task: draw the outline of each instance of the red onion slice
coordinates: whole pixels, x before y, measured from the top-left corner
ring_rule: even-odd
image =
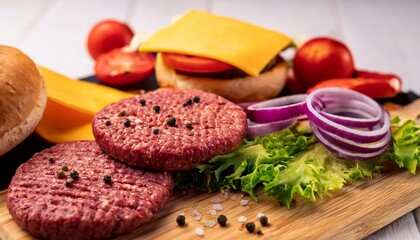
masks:
[[[304,94],[288,96],[274,99],[249,105],[246,110],[249,117],[247,137],[256,137],[265,135],[288,128],[298,120],[308,118],[313,132],[318,141],[335,154],[348,159],[367,160],[377,156],[385,152],[389,146],[392,140],[392,135],[390,127],[390,115],[376,101],[369,97],[352,90],[332,87],[315,90],[308,95]]]
[[[274,132],[280,131],[291,126],[296,122],[295,118],[285,120],[267,123],[260,123],[262,124],[251,122],[248,118],[248,122],[247,137],[255,137],[264,136]]]
[[[305,114],[305,101],[308,95],[304,94],[298,94],[289,96],[277,98],[249,105],[247,109],[247,113],[251,121],[257,123],[267,123],[281,121],[291,119],[299,119],[306,118]]]
[[[380,108],[374,108],[370,106],[365,103],[357,101],[348,101],[341,103],[333,103],[326,106],[320,113],[322,115],[326,118],[340,124],[345,125],[349,127],[366,128],[371,128],[375,125],[379,123],[382,118],[382,112]]]
[[[337,102],[341,102],[345,103],[348,99],[356,100],[365,103],[383,113],[380,105],[372,99],[364,95],[352,90],[333,87],[328,88],[322,88],[314,91],[308,95],[306,103],[306,113],[311,123],[318,128],[341,136],[344,138],[351,139],[356,142],[363,143],[370,143],[378,141],[385,137],[390,127],[390,123],[388,114],[379,114],[383,124],[379,127],[373,128],[373,130],[352,128],[348,126],[354,123],[353,119],[348,121],[344,118],[340,118],[338,123],[330,119],[329,119],[320,113],[325,105],[322,101],[325,96],[329,99],[335,97]]]
[[[377,151],[369,152],[365,152],[351,151],[338,146],[324,138],[322,134],[317,130],[320,130],[316,127],[315,126],[312,130],[319,142],[321,142],[328,150],[337,155],[341,157],[346,159],[363,160],[368,160],[380,155],[386,151],[389,146],[389,145],[392,142],[388,141],[381,149],[380,147]]]
[[[358,143],[329,132],[326,132],[320,129],[315,126],[311,126],[314,133],[317,138],[321,135],[327,142],[329,144],[335,145],[339,147],[348,151],[364,153],[373,153],[377,152],[381,150],[385,147],[388,147],[392,135],[390,129],[387,133],[384,138],[376,142],[370,143]],[[314,132],[314,128],[316,128],[315,130]]]

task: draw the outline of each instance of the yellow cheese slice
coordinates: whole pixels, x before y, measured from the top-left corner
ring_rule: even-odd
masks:
[[[64,106],[83,112],[90,114],[94,114],[107,105],[111,103],[134,95],[134,94],[122,91],[102,85],[84,81],[80,81],[67,77],[41,66],[39,66],[46,82],[47,88],[48,99],[52,100]]]
[[[46,108],[43,117],[36,130],[39,135],[48,141],[54,143],[81,140],[94,140],[92,132],[91,122],[95,113],[104,107],[112,103],[121,99],[133,96],[134,94],[129,93],[101,85],[72,79],[57,73],[39,65],[46,83],[48,99]]]
[[[159,31],[143,43],[141,45],[139,50],[143,52],[171,52],[211,58],[228,63],[242,70],[252,76],[257,76],[271,59],[282,50],[292,43],[292,39],[285,35],[279,32],[270,30],[251,24],[230,18],[211,14],[204,12],[195,10],[191,10],[175,22]]]
[[[92,123],[93,115],[82,112],[62,105],[52,100],[48,99],[46,108],[42,119],[36,129],[36,133],[46,140],[53,143],[81,140],[95,140],[92,132]]]

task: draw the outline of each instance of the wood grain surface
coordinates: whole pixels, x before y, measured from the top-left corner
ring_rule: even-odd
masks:
[[[271,198],[259,193],[259,202],[254,202],[247,197],[234,192],[224,195],[220,193],[200,193],[192,191],[184,192],[176,192],[165,208],[163,212],[155,216],[151,222],[124,236],[119,237],[120,240],[127,239],[198,239],[195,227],[204,227],[204,239],[253,239],[361,239],[392,222],[407,213],[420,206],[420,176],[411,174],[407,171],[397,169],[377,176],[348,185],[341,190],[332,193],[317,202],[311,202],[304,199],[298,199],[295,205],[289,210],[279,205]],[[34,239],[15,224],[5,205],[6,191],[2,191],[0,195],[0,239],[10,240],[21,239]],[[202,226],[206,220],[215,220],[216,216],[212,216],[209,212],[213,207],[212,199],[219,198],[224,209],[217,214],[224,214],[228,219],[228,225],[224,228],[217,225],[212,228]],[[250,234],[238,221],[239,216],[244,216],[250,221],[254,221],[264,235]],[[256,219],[257,214],[261,212],[268,217],[270,225],[263,228]],[[176,217],[180,214],[185,214],[187,226],[179,227],[176,223]],[[199,211],[203,215],[200,221],[194,220],[193,210]],[[243,198],[249,200],[248,205],[242,207],[240,203]]]

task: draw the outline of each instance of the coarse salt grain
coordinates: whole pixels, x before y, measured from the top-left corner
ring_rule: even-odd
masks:
[[[215,197],[211,199],[211,202],[214,203],[220,203],[221,201],[221,199],[217,197]]]
[[[194,219],[196,221],[200,221],[201,219],[201,215],[197,215],[199,216],[195,216]]]
[[[194,216],[200,216],[201,215],[199,211],[195,209],[194,209],[192,213],[193,213]]]
[[[240,216],[239,218],[238,216],[238,221],[241,223],[243,223],[247,221],[247,218],[244,216]]]
[[[238,198],[238,196],[237,195],[233,195],[229,198],[232,200],[236,201]]]
[[[208,227],[212,228],[217,225],[216,221],[212,220],[205,220],[204,222],[203,220],[203,225],[204,227]]]
[[[244,206],[248,205],[249,201],[245,199],[243,199],[240,201],[240,205],[243,206]]]
[[[209,213],[213,216],[217,215],[217,211],[213,209],[208,211],[210,212]]]
[[[196,227],[195,229],[195,233],[200,236],[203,236],[204,234],[204,229],[200,227]]]
[[[219,211],[223,210],[223,206],[220,204],[214,204],[213,207],[214,210]]]

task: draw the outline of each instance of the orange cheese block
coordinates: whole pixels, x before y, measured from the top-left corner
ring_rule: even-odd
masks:
[[[171,52],[215,59],[224,62],[228,63],[242,70],[252,76],[258,76],[262,70],[273,57],[292,43],[291,38],[279,32],[270,30],[251,24],[230,18],[195,10],[191,10],[176,21],[170,25],[162,29],[141,44],[139,50],[143,52]]]
[[[39,66],[46,82],[48,99],[47,105],[43,117],[36,130],[39,135],[48,141],[54,143],[78,140],[94,140],[92,132],[91,121],[95,113],[104,107],[111,103],[121,99],[133,96],[134,94],[125,92],[109,87],[97,84],[72,79],[57,73],[41,66]]]

